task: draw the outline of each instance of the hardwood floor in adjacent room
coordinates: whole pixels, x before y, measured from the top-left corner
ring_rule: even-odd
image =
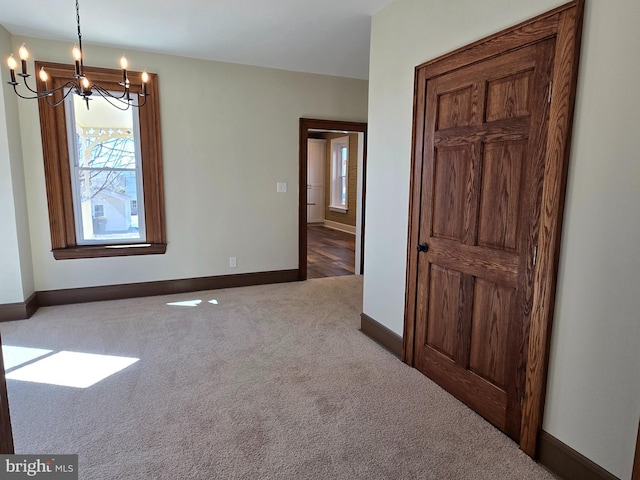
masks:
[[[319,225],[309,225],[308,230],[307,279],[350,275],[355,274],[355,235],[336,230]]]

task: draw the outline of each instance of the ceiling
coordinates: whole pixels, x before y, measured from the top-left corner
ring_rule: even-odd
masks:
[[[188,57],[363,79],[368,78],[371,16],[392,0],[226,0],[167,0],[80,0],[80,14],[83,43],[170,54]],[[74,0],[22,0],[18,2],[0,1],[0,22],[11,34],[77,42],[75,4]],[[8,56],[9,52],[0,52],[0,56]]]

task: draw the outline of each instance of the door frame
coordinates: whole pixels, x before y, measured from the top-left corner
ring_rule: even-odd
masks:
[[[412,173],[411,177],[404,330],[402,360],[410,366],[414,365],[414,352],[417,290],[416,286],[418,259],[416,252],[418,241],[420,212],[424,125],[422,121],[426,96],[416,88],[430,78],[551,38],[556,38],[552,90],[550,101],[544,177],[543,182],[536,268],[534,275],[532,307],[528,337],[527,358],[520,435],[520,448],[531,457],[536,456],[538,436],[541,429],[547,376],[551,327],[553,318],[564,204],[570,149],[584,6],[584,0],[576,0],[416,67],[415,74],[412,150]]]
[[[640,480],[640,423],[639,421],[638,435],[637,435],[635,455],[634,458],[633,468],[631,480]]]
[[[360,272],[364,272],[364,249],[365,227],[366,183],[367,149],[367,123],[305,118],[299,118],[299,125],[299,238],[298,249],[299,255],[298,280],[307,280],[307,192],[306,188],[307,178],[307,142],[310,130],[333,130],[362,133],[364,136],[362,158],[362,185],[360,242]]]
[[[9,406],[9,402],[6,381],[6,377],[4,365],[4,359],[0,348],[0,454],[15,454],[12,429]],[[2,344],[2,340],[0,337],[0,347]]]

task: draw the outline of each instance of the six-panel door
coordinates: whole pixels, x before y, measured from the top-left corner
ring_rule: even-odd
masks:
[[[519,437],[528,329],[541,193],[543,184],[549,85],[555,44],[548,40],[427,80],[426,91],[419,242],[430,245],[427,253],[419,253],[417,287],[414,362],[416,367],[515,439]]]

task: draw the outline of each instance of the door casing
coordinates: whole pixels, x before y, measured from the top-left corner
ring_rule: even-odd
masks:
[[[638,434],[636,443],[636,447],[633,467],[632,476],[632,480],[640,480],[640,424],[639,422]]]
[[[355,260],[360,263],[360,272],[364,272],[364,249],[365,227],[366,187],[367,141],[367,123],[319,119],[299,118],[299,243],[298,247],[299,255],[298,280],[307,280],[307,191],[306,187],[307,179],[307,143],[309,131],[314,129],[321,130],[332,130],[363,133],[364,137],[363,147],[362,188],[361,231],[360,258]]]
[[[3,355],[0,348],[0,454],[15,454],[14,445],[7,389]],[[2,340],[0,337],[0,347],[2,344]]]
[[[548,128],[537,255],[537,268],[535,272],[526,369],[520,433],[520,449],[534,458],[536,454],[537,438],[542,425],[551,328],[553,317],[565,192],[569,158],[584,5],[584,0],[576,0],[498,33],[416,67],[414,95],[414,112],[412,146],[412,170],[410,191],[409,232],[407,255],[407,275],[405,305],[405,316],[402,360],[413,367],[416,317],[417,281],[418,258],[416,254],[419,233],[424,123],[421,113],[425,98],[419,94],[418,82],[441,75],[478,62],[551,38],[555,38],[555,58],[553,67]]]

